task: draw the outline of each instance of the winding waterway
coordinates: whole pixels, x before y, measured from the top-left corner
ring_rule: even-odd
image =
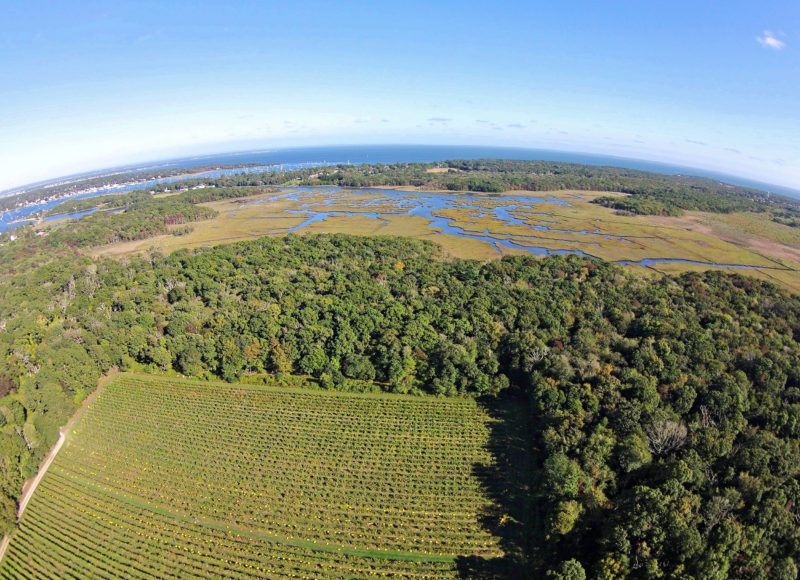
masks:
[[[544,197],[505,195],[452,194],[444,193],[414,192],[389,189],[357,189],[296,187],[288,189],[285,193],[265,199],[248,202],[245,206],[273,202],[283,199],[299,202],[296,209],[285,210],[286,215],[297,215],[306,217],[301,223],[288,229],[288,233],[296,232],[314,223],[341,216],[361,216],[377,220],[386,225],[388,216],[412,216],[424,218],[440,234],[447,234],[462,238],[487,242],[500,254],[503,247],[523,250],[535,255],[552,255],[577,254],[586,257],[594,257],[590,247],[598,245],[597,238],[614,238],[624,242],[628,241],[625,237],[602,233],[597,228],[593,231],[561,229],[538,224],[533,225],[510,212],[517,211],[527,216],[549,216],[548,212],[534,212],[529,210],[530,204],[571,205],[552,196]],[[457,220],[441,215],[442,210],[467,209],[477,211],[477,217],[492,217],[504,226],[522,226],[535,231],[543,231],[583,236],[584,240],[492,232],[486,229],[482,232],[467,230],[454,224]],[[680,263],[722,268],[755,269],[759,267],[742,264],[726,264],[669,258],[652,258],[640,260],[618,260],[619,264],[648,266],[666,263]],[[571,245],[569,249],[552,249],[535,244],[537,240]],[[338,204],[359,207],[359,211],[331,209]],[[347,202],[347,196],[376,196],[371,199]],[[371,210],[380,207],[380,212]]]
[[[439,233],[488,243],[500,254],[502,247],[523,250],[535,255],[576,254],[594,258],[591,248],[598,245],[598,238],[615,238],[627,243],[626,237],[602,233],[598,230],[569,230],[542,224],[548,223],[558,226],[558,221],[538,219],[540,223],[532,224],[525,220],[527,216],[550,216],[548,212],[531,211],[530,204],[571,205],[567,201],[546,197],[507,195],[412,192],[388,189],[357,189],[292,187],[282,189],[286,192],[265,200],[248,202],[254,204],[278,200],[282,198],[298,202],[297,209],[286,210],[286,215],[300,215],[306,217],[301,223],[289,229],[289,233],[329,218],[343,216],[361,216],[387,223],[386,216],[413,216],[425,219],[431,227]],[[442,215],[442,211],[453,209],[471,210],[473,217],[491,217],[503,226],[522,226],[530,230],[530,235],[468,230],[456,225],[456,219]],[[56,199],[0,213],[0,233],[34,220],[65,200]],[[648,266],[667,263],[681,263],[723,268],[754,269],[758,267],[744,264],[724,264],[672,258],[652,258],[635,261],[620,259],[619,264]],[[149,188],[162,183],[178,181],[186,178],[176,177],[148,181],[133,185],[118,186],[95,190],[71,197],[71,200]],[[255,168],[219,170],[199,174],[195,177],[215,177],[245,171],[262,171],[275,170],[274,165]],[[62,219],[79,219],[97,210],[91,209],[86,211],[48,216],[43,221]],[[536,231],[552,233],[560,233],[586,238],[577,239],[535,236]],[[342,204],[352,209],[331,209],[349,196],[369,196],[367,200],[352,201]],[[569,247],[563,249],[553,249],[539,245],[543,242],[557,242]],[[296,168],[292,163],[282,168],[286,170]],[[320,198],[320,191],[327,194]],[[355,205],[359,211],[351,211]]]

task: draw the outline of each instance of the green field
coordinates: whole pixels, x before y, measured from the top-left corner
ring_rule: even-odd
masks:
[[[460,561],[503,558],[503,540],[486,530],[486,518],[499,510],[478,474],[491,472],[498,466],[489,442],[502,423],[474,400],[350,394],[194,382],[137,375],[121,375],[103,390],[72,432],[35,493],[0,568],[0,577],[120,578],[171,577],[458,577]]]

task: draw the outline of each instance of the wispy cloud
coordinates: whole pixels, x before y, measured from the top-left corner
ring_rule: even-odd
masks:
[[[688,143],[702,146],[706,146],[708,144],[707,143],[702,141],[690,139],[689,140],[688,138],[684,140]]]
[[[520,123],[514,123],[506,125],[509,128],[513,128],[522,129],[526,126]]]
[[[779,39],[770,30],[765,30],[762,36],[757,37],[756,39],[761,46],[765,48],[776,50],[782,50],[786,47],[786,43]]]
[[[429,117],[427,120],[430,122],[434,122],[447,123],[451,121],[452,120],[451,118],[441,117]]]

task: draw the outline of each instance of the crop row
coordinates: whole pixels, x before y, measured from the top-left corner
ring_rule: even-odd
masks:
[[[230,525],[243,526],[274,534],[300,537],[311,540],[330,542],[354,547],[411,550],[427,553],[446,552],[469,553],[495,551],[494,544],[473,521],[442,519],[437,521],[424,518],[402,520],[389,516],[364,517],[357,513],[328,513],[323,510],[312,511],[298,507],[274,507],[269,511],[244,513],[233,506],[225,508],[217,508],[210,504],[204,509],[198,505],[171,506],[166,509],[175,514],[219,521]],[[102,488],[111,494],[117,491]]]
[[[139,577],[323,577],[452,577],[454,563],[366,557],[378,550],[436,560],[438,555],[499,556],[499,541],[481,525],[481,515],[492,509],[482,482],[475,475],[475,468],[494,462],[486,447],[492,420],[472,401],[361,396],[256,388],[123,375],[104,389],[64,445],[30,505],[0,573],[15,576],[18,569],[59,571],[58,576]]]
[[[209,383],[191,384],[157,379],[157,383],[125,377],[117,381],[117,385],[136,387],[129,395],[141,397],[146,393],[157,396],[162,401],[193,399],[201,399],[207,404],[222,403],[223,407],[235,412],[249,408],[257,408],[264,412],[296,413],[308,417],[324,419],[327,414],[347,420],[382,420],[388,423],[403,423],[421,421],[431,417],[443,426],[450,422],[457,423],[467,414],[481,414],[474,401],[463,399],[412,399],[397,397],[382,398],[363,396],[347,396],[341,393],[328,393],[288,392],[277,389],[260,390]]]
[[[237,479],[254,479],[256,484],[265,474],[280,480],[281,474],[305,473],[316,479],[332,482],[342,478],[358,481],[359,486],[369,486],[370,482],[403,484],[411,488],[429,487],[433,490],[458,486],[468,487],[476,485],[471,472],[477,462],[467,463],[456,461],[440,463],[426,457],[417,457],[417,464],[409,464],[416,458],[386,453],[374,458],[365,458],[345,453],[338,453],[336,447],[327,448],[329,453],[304,457],[301,449],[280,445],[257,452],[240,452],[236,450],[226,450],[221,444],[213,450],[174,440],[158,441],[154,444],[138,437],[134,432],[133,437],[140,443],[138,448],[125,447],[126,441],[109,441],[94,447],[70,448],[70,456],[91,449],[92,454],[86,464],[105,468],[106,462],[136,461],[138,470],[168,465],[171,470],[187,469],[193,473],[209,471],[223,475],[227,471],[233,471]],[[424,468],[430,460],[430,469]]]
[[[159,479],[173,486],[166,493],[156,494],[164,505],[171,505],[170,496],[179,490],[187,492],[179,499],[187,503],[213,499],[217,507],[224,507],[223,499],[229,496],[236,498],[237,512],[244,513],[250,503],[258,509],[272,501],[288,506],[298,503],[307,507],[311,512],[315,503],[324,503],[328,514],[391,515],[397,517],[424,518],[431,521],[440,518],[469,520],[474,518],[474,510],[485,503],[480,501],[469,503],[470,497],[464,497],[462,502],[444,497],[441,504],[433,504],[436,498],[416,499],[412,496],[408,497],[408,503],[402,503],[407,494],[382,494],[377,499],[378,490],[364,492],[358,488],[350,489],[327,488],[323,486],[301,486],[305,482],[298,481],[294,490],[288,487],[275,490],[271,488],[255,489],[239,487],[230,489],[223,483],[200,481],[194,486],[164,478]],[[144,477],[128,481],[128,487],[120,479],[104,481],[99,480],[94,472],[57,464],[52,468],[76,480],[96,481],[104,487],[140,497],[159,488]],[[442,511],[442,506],[448,506],[448,511]]]
[[[353,556],[334,552],[318,551],[254,537],[236,530],[224,530],[144,510],[118,501],[86,488],[73,488],[48,474],[41,494],[33,501],[1,572],[12,577],[51,577],[57,568],[60,577],[110,577],[129,578],[152,577],[309,577],[397,577],[401,578],[448,577],[453,576],[453,563],[447,562],[388,560]],[[18,574],[11,571],[28,570],[28,574]]]
[[[251,408],[226,416],[215,408],[209,408],[205,400],[179,399],[167,400],[145,393],[146,398],[132,398],[128,401],[120,400],[132,390],[128,384],[119,394],[114,393],[115,400],[110,405],[107,396],[94,405],[108,411],[109,416],[127,424],[126,426],[144,431],[153,430],[163,437],[165,424],[175,424],[181,428],[173,434],[199,430],[205,432],[211,427],[224,429],[214,437],[228,437],[231,444],[249,446],[254,442],[306,439],[317,445],[330,439],[343,443],[345,447],[352,444],[351,437],[363,438],[362,443],[386,446],[413,442],[422,443],[417,452],[429,454],[441,447],[446,453],[456,447],[468,450],[474,449],[476,440],[485,440],[487,433],[481,422],[483,417],[476,413],[464,413],[460,418],[456,429],[443,431],[440,423],[434,419],[430,424],[412,431],[403,427],[398,433],[390,432],[385,426],[366,419],[359,422],[339,420],[334,414],[326,421],[303,414],[264,413],[263,409]],[[380,435],[381,439],[376,440],[374,435]],[[276,428],[263,430],[265,426]],[[272,404],[281,405],[281,400]]]

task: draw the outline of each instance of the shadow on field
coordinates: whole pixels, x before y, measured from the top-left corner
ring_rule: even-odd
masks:
[[[479,463],[473,464],[473,473],[483,485],[487,496],[491,499],[491,506],[482,516],[482,526],[499,539],[505,556],[496,558],[460,557],[457,561],[458,570],[461,578],[512,579],[527,579],[532,577],[530,561],[535,524],[535,514],[530,501],[533,461],[531,442],[530,405],[527,399],[517,398],[507,398],[500,400],[482,400],[481,404],[491,418],[488,448],[493,457],[493,463],[488,465]]]

